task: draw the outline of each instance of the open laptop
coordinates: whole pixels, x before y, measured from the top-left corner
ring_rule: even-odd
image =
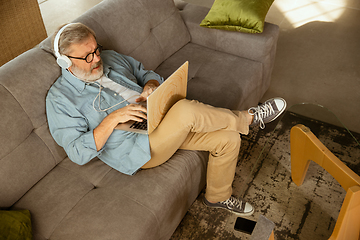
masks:
[[[147,121],[139,122],[133,121],[129,121],[125,123],[118,124],[118,125],[115,129],[139,133],[144,134],[150,134],[159,124],[170,108],[178,101],[182,99],[186,98],[187,85],[188,73],[188,62],[185,62],[182,66],[175,71],[171,76],[167,78],[165,82],[160,85],[156,90],[149,95],[146,102],[147,112]]]

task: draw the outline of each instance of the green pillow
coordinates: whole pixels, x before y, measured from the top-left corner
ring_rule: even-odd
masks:
[[[8,211],[0,210],[0,240],[32,240],[32,233],[31,218],[29,210],[20,210]]]
[[[274,0],[215,0],[214,4],[207,15],[202,21],[200,25],[204,27],[220,29],[233,31],[237,31],[249,33],[259,33],[263,32],[265,17]]]

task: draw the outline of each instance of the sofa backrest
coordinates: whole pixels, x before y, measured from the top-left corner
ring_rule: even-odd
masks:
[[[47,92],[50,87],[60,75],[60,68],[56,63],[54,56],[43,50],[52,51],[50,36],[40,44],[42,49],[37,47],[28,51],[4,65],[0,69],[0,208],[6,208],[11,206],[17,201],[34,185],[53,168],[66,157],[64,150],[57,145],[49,133],[45,110],[45,100]],[[190,36],[180,15],[172,0],[105,0],[74,21],[86,24],[96,32],[98,42],[108,49],[112,49],[121,53],[129,55],[142,62],[147,69],[154,69],[170,56],[191,40]]]
[[[131,56],[143,63],[146,69],[154,70],[166,59],[173,54],[190,41],[190,36],[186,26],[181,17],[177,7],[175,5],[173,0],[104,0],[93,8],[72,22],[80,22],[88,26],[94,30],[96,34],[98,42],[106,49],[111,49],[123,54]],[[50,45],[50,37],[40,45],[44,50],[52,52],[53,47]]]
[[[11,206],[19,199],[35,184],[51,170],[55,166],[66,157],[65,152],[55,142],[52,138],[49,132],[45,112],[45,97],[49,88],[60,75],[60,70],[54,61],[53,56],[38,48],[34,48],[22,54],[11,61],[0,67],[0,208],[6,208]]]

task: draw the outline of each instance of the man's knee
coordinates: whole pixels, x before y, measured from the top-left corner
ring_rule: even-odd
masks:
[[[176,109],[176,111],[181,112],[191,112],[197,109],[197,105],[200,104],[199,102],[195,100],[181,99],[173,105],[172,109]]]
[[[238,132],[228,131],[223,131],[226,132],[227,144],[234,148],[235,149],[239,149],[240,147],[241,140],[240,135]]]
[[[228,152],[238,152],[240,149],[241,141],[240,134],[236,132],[230,131],[219,131],[218,142],[219,140],[218,145],[216,150],[216,155],[221,155]]]
[[[173,106],[170,110],[171,112],[171,114],[173,114],[182,120],[186,122],[193,122],[194,118],[196,113],[199,113],[199,111],[196,106],[199,102],[192,100],[191,100],[184,99],[180,100],[176,103]]]

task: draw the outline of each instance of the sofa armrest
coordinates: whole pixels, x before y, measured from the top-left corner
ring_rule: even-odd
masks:
[[[272,49],[276,47],[279,31],[279,26],[266,22],[265,24],[263,33],[256,34],[252,34],[239,32],[220,30],[201,27],[199,25],[209,11],[209,8],[190,4],[183,4],[179,9],[182,17],[189,30],[191,37],[191,42],[197,44],[216,50],[239,56],[245,58],[261,62],[269,55]]]

